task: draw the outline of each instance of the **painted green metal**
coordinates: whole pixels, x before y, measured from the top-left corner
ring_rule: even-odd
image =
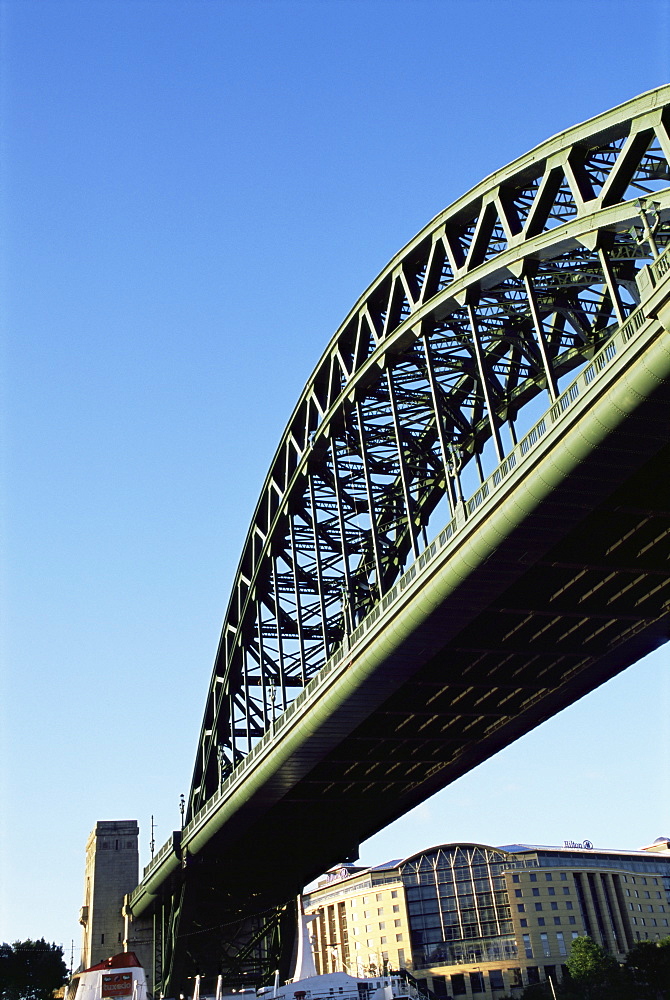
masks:
[[[262,819],[277,807],[278,829],[287,830],[284,807],[303,780],[318,785],[324,815],[329,787],[373,787],[338,766],[337,747],[352,734],[371,740],[365,721],[389,706],[415,669],[418,684],[430,685],[430,664],[471,619],[457,613],[460,599],[485,573],[508,543],[522,544],[526,523],[542,534],[541,514],[613,440],[622,454],[621,431],[651,411],[670,372],[670,89],[667,85],[555,137],[491,176],[439,215],[397,255],[357,301],[329,345],[307,384],[282,438],[255,510],[230,599],[208,694],[185,825],[158,853],[129,902],[135,919],[161,908],[163,986],[171,990],[203,962],[223,962],[233,978],[258,950],[258,968],[271,961],[277,940],[254,925],[253,904],[241,902],[240,841],[252,830],[262,853],[273,849]],[[543,697],[550,713],[582,693],[574,665],[552,684],[524,695],[517,721],[498,712],[480,721],[481,747],[498,748],[541,720]],[[417,746],[417,767],[407,766],[398,800],[408,807],[482,758],[464,743],[451,754]],[[253,891],[278,928],[293,882],[278,875],[275,895],[263,885],[273,870],[262,856]],[[613,645],[629,643],[646,628],[661,635],[651,612],[623,627]],[[341,830],[323,851],[355,850]],[[595,656],[611,657],[610,674],[627,662],[604,644]],[[377,803],[380,817],[391,818],[390,793]],[[332,779],[314,778],[324,760]],[[197,938],[218,952],[209,958]]]
[[[664,248],[670,211],[670,140],[668,130],[670,88],[666,85],[558,135],[487,178],[433,220],[389,264],[355,304],[331,342],[305,388],[276,453],[252,521],[228,609],[210,687],[187,814],[188,819],[217,791],[222,773],[236,767],[362,617],[372,609],[425,546],[441,501],[452,501],[472,468],[484,480],[504,449],[503,432],[521,436],[527,406],[542,390],[555,397],[558,380],[588,360],[639,300],[634,276],[653,251],[630,230],[641,219],[637,195],[646,197],[661,222],[653,240]],[[500,453],[488,455],[491,439]],[[446,452],[458,451],[456,465]]]

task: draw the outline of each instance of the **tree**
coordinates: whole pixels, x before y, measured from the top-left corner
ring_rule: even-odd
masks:
[[[54,990],[63,985],[67,977],[67,969],[64,961],[62,948],[54,943],[50,944],[43,939],[37,940],[16,941],[12,946],[4,944],[0,947],[0,1000],[51,1000]]]
[[[580,936],[573,941],[567,964],[571,982],[572,991],[586,1000],[595,1000],[599,997],[610,996],[623,992],[623,978],[620,967],[614,958],[603,950],[597,943],[587,936]]]
[[[670,984],[670,936],[657,942],[649,941],[640,941],[629,951],[626,960],[625,967],[632,980],[638,988],[646,988],[646,995],[652,998],[661,998],[667,995]]]

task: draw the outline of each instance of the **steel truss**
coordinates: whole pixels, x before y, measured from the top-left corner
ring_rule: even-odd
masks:
[[[560,391],[563,379],[591,358],[639,301],[635,274],[670,238],[670,85],[644,95],[547,142],[490,177],[433,220],[387,267],[359,300],[333,338],[305,388],[280,443],[254,513],[228,607],[207,700],[187,815],[190,820],[227,776],[450,517],[465,494],[472,493]]]

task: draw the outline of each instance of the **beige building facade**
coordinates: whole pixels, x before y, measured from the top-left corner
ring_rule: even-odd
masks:
[[[304,899],[305,913],[316,913],[312,941],[318,972],[344,970],[358,976],[404,968],[426,984],[438,998],[497,998],[541,981],[561,981],[573,939],[588,935],[621,962],[635,942],[670,936],[670,850],[666,837],[661,839],[641,851],[598,850],[588,843],[566,843],[562,848],[516,845],[497,848],[481,844],[445,844],[402,860],[372,868],[336,867]]]

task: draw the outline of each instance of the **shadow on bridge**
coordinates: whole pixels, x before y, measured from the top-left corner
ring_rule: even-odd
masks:
[[[252,522],[215,664],[185,828],[162,847],[126,906],[137,928],[145,922],[152,936],[155,988],[176,991],[195,973],[224,974],[230,983],[257,982],[289,958],[293,912],[287,904],[304,884],[336,862],[356,855],[359,842],[668,639],[670,288],[668,136],[665,124],[670,88],[662,88],[567,133],[487,181],[437,220],[390,265],[355,309],[357,340],[346,320],[291,419]],[[363,351],[362,326],[379,306],[384,321],[369,320],[377,338]],[[640,204],[624,198],[644,181],[657,200]],[[352,359],[345,376],[333,377],[333,359],[346,351]],[[467,501],[462,495],[473,469],[479,480]],[[432,542],[428,533],[442,510],[448,514]],[[502,447],[502,425],[509,427],[511,447]],[[437,267],[448,279],[428,287]],[[543,392],[550,406],[540,415],[536,404]]]

